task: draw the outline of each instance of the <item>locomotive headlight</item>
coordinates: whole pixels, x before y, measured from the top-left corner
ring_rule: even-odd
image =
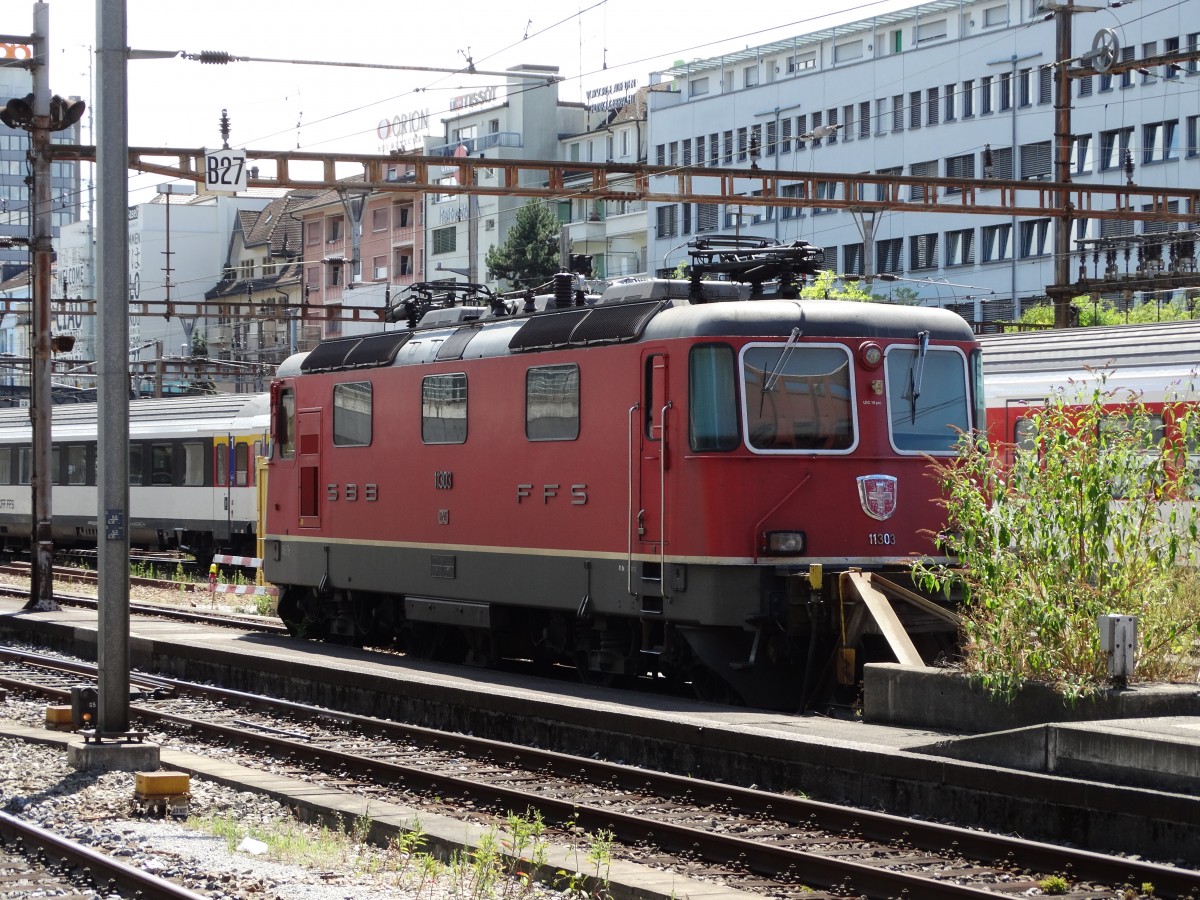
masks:
[[[879,367],[882,362],[883,356],[883,352],[880,346],[873,342],[866,342],[860,346],[859,351],[860,360],[863,366],[869,369],[875,369]]]
[[[763,533],[763,552],[768,555],[789,556],[802,555],[806,549],[806,534],[801,531],[773,531]]]

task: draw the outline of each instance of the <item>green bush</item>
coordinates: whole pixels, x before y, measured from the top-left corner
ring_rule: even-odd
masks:
[[[1052,684],[1072,701],[1103,688],[1107,682],[1106,658],[1099,648],[1098,615],[1113,613],[1138,616],[1137,680],[1162,681],[1196,676],[1195,640],[1200,630],[1200,582],[1193,568],[1200,559],[1200,510],[1186,499],[1200,496],[1198,463],[1184,448],[1195,445],[1200,415],[1194,404],[1170,403],[1163,416],[1171,425],[1166,438],[1139,396],[1110,391],[1103,372],[1090,392],[1073,398],[1060,394],[1030,416],[1034,436],[1028,447],[1014,450],[1009,460],[978,436],[962,436],[959,456],[932,463],[944,492],[948,528],[937,540],[958,565],[915,567],[915,574],[928,589],[963,592],[963,666],[997,696],[1011,696],[1026,680]]]

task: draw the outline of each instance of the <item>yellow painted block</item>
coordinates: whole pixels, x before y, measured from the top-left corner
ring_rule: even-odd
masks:
[[[45,709],[45,720],[47,725],[53,727],[73,725],[72,708],[68,703],[64,705],[47,705]]]
[[[135,793],[139,798],[152,797],[161,797],[188,793],[190,789],[190,776],[186,773],[163,771],[157,772],[141,772],[135,773]]]

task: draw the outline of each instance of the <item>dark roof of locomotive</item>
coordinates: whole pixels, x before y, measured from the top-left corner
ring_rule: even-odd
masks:
[[[326,341],[307,354],[292,357],[279,368],[279,376],[349,370],[465,358],[476,358],[636,341],[689,337],[782,337],[799,327],[803,337],[909,339],[926,330],[933,341],[972,341],[972,328],[959,316],[949,310],[832,300],[766,299],[691,304],[678,298],[664,301],[640,299],[622,303],[601,303],[522,316],[485,318],[465,323],[344,337]],[[436,351],[417,348],[421,345],[437,345]]]

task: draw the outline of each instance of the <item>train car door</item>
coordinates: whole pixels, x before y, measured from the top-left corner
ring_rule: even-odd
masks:
[[[659,558],[656,563],[642,563],[641,576],[643,581],[660,579],[670,528],[667,472],[670,466],[669,427],[672,405],[669,394],[668,357],[663,350],[646,350],[642,357],[642,394],[634,446],[638,448],[639,463],[637,501],[632,524],[636,538],[633,544],[636,552],[656,554]]]
[[[321,410],[299,410],[297,417],[297,430],[298,506],[299,526],[309,528],[320,528],[320,497]]]

